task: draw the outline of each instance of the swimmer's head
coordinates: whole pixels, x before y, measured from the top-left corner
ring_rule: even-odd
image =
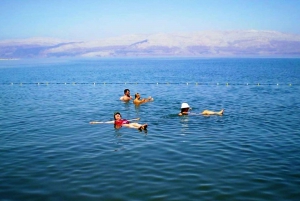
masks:
[[[124,95],[128,96],[129,98],[130,96],[130,90],[129,89],[125,89],[124,91]]]
[[[121,119],[121,115],[120,112],[115,112],[114,115],[114,120],[116,120],[116,116],[120,118],[118,119]]]
[[[182,103],[181,105],[181,109],[188,108],[189,108],[191,107],[187,104],[189,103]]]
[[[135,98],[140,97],[140,95],[141,94],[137,93],[135,94]]]
[[[184,112],[188,112],[190,108],[190,106],[186,103],[182,103],[181,106],[181,113]]]

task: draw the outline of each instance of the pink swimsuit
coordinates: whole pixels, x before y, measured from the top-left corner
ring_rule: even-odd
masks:
[[[115,120],[115,125],[123,126],[121,125],[125,124],[129,124],[130,122],[129,121],[125,119],[120,119],[122,120]]]

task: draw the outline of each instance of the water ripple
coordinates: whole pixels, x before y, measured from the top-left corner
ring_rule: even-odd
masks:
[[[4,200],[238,200],[295,200],[299,197],[300,175],[300,134],[299,113],[300,109],[299,86],[251,85],[199,85],[159,84],[155,85],[123,84],[102,85],[50,85],[46,86],[26,85],[0,85],[1,94],[0,115],[0,181],[0,198]],[[159,61],[150,59],[146,61],[88,61],[65,63],[59,68],[44,67],[1,69],[1,82],[15,82],[21,79],[32,82],[42,79],[43,81],[68,82],[81,81],[87,83],[89,79],[122,83],[127,81],[140,82],[142,74],[145,82],[153,82],[153,77],[159,82],[222,82],[259,83],[262,79],[267,83],[273,83],[284,79],[288,82],[299,82],[299,60],[291,60],[289,66],[283,60],[203,60]],[[114,111],[120,111],[126,119],[141,117],[140,123],[148,123],[149,128],[147,133],[128,128],[114,129],[113,124],[89,125],[89,121],[94,120],[105,121],[112,120]],[[132,93],[139,92],[144,96],[154,96],[155,101],[135,107],[132,103],[120,103],[119,99],[125,87],[131,89]],[[205,109],[218,110],[225,107],[225,115],[205,117],[201,115],[178,116],[180,104],[186,100],[191,106],[194,113],[199,113]],[[181,72],[190,65],[190,71],[186,73]],[[114,76],[117,69],[120,76]],[[69,77],[64,74],[70,72]]]

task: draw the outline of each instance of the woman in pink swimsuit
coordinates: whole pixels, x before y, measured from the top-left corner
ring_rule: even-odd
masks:
[[[144,124],[132,123],[129,121],[138,121],[140,118],[130,120],[122,119],[122,117],[120,113],[119,112],[115,112],[114,115],[114,121],[100,122],[94,121],[90,122],[90,124],[94,124],[107,123],[114,123],[115,127],[115,128],[119,128],[123,126],[126,127],[131,128],[135,128],[141,131],[142,130],[147,130],[147,124]]]

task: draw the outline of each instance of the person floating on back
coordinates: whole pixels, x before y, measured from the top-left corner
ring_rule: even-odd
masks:
[[[146,98],[141,99],[141,97],[139,93],[136,93],[135,96],[135,98],[133,102],[135,104],[140,104],[145,103],[151,101],[155,100],[150,96],[149,97],[145,99]]]
[[[132,97],[130,95],[130,90],[129,89],[125,89],[124,92],[124,94],[121,98],[120,96],[120,100],[128,102],[128,101],[132,100]]]
[[[101,122],[95,121],[90,122],[90,124],[94,124],[109,123],[114,123],[115,128],[121,128],[122,126],[130,128],[134,128],[140,130],[140,131],[145,130],[146,132],[148,125],[146,124],[132,123],[129,121],[137,121],[141,118],[138,118],[130,120],[122,119],[120,112],[115,112],[114,115],[114,121]]]
[[[181,116],[183,115],[187,115],[189,114],[189,110],[191,109],[189,105],[187,104],[189,103],[182,103],[181,106],[181,112],[177,115]],[[223,115],[224,111],[224,109],[223,109],[218,112],[207,110],[205,110],[201,113],[199,114],[206,115]]]

